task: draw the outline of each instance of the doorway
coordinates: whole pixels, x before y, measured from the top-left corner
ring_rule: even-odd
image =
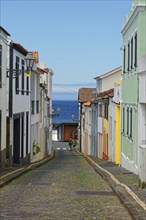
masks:
[[[13,138],[13,163],[15,163],[19,164],[20,162],[20,118],[16,118],[15,120],[14,118],[14,126],[13,133],[14,131]]]

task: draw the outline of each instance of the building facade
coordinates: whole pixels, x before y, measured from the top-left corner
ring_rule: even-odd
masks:
[[[86,125],[89,123],[89,119],[91,124],[91,108],[89,111],[89,107],[86,108],[86,112],[87,112],[87,108],[90,113],[86,113],[86,116],[85,113],[85,108],[84,104],[88,102],[91,102],[93,98],[93,91],[96,89],[94,88],[80,88],[78,92],[78,96],[79,110],[79,122],[78,137],[79,149],[81,152],[88,151],[87,149],[87,145],[88,141],[87,140],[88,136],[87,131],[85,133],[85,123]],[[89,126],[86,126],[86,128],[89,128]],[[86,145],[86,151],[85,148],[85,143]],[[90,120],[89,118],[90,116]],[[91,125],[90,126],[91,128]],[[90,141],[89,142],[90,144]]]
[[[146,13],[146,0],[139,0],[134,2],[133,0],[130,14],[126,18],[122,31],[123,41],[123,66],[122,89],[122,104],[121,108],[122,120],[122,128],[121,143],[122,153],[121,158],[122,166],[135,173],[139,175],[140,169],[140,160],[139,156],[140,152],[139,153],[140,148],[145,146],[146,141],[145,124],[146,121],[145,116],[146,111],[145,109],[146,105],[144,91],[146,90],[145,83],[145,73],[146,51],[146,35],[145,31]]]
[[[30,109],[30,77],[25,74],[26,66],[25,62],[25,58],[28,52],[23,46],[18,43],[12,42],[14,41],[9,41],[8,53],[9,67],[10,70],[8,78],[9,78],[9,106],[10,128],[10,143],[12,155],[12,162],[18,164],[22,164],[29,163],[30,161],[30,121],[31,114]]]
[[[8,161],[10,157],[9,144],[9,138],[8,140],[9,134],[9,124],[7,119],[8,113],[8,107],[7,80],[7,46],[8,42],[7,39],[10,35],[4,28],[0,26],[0,163],[2,167],[3,167],[7,159]]]
[[[112,128],[113,125],[111,121],[113,119],[114,115],[113,115],[111,119],[111,114],[113,107],[112,103],[112,99],[114,95],[114,86],[115,82],[119,81],[121,77],[122,70],[121,66],[95,78],[96,82],[96,101],[93,102],[96,103],[97,113],[97,124],[92,123],[93,129],[92,128],[93,131],[97,130],[97,144],[96,148],[98,149],[97,152],[98,157],[103,159],[107,159],[107,160],[111,158],[113,154],[112,151],[113,151],[112,147],[116,147],[112,144],[111,139],[111,134],[113,127]]]

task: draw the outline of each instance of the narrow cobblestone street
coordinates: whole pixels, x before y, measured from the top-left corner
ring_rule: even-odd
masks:
[[[56,146],[56,154],[55,159],[48,163],[23,175],[4,186],[1,190],[0,202],[1,206],[1,215],[0,219],[41,219],[41,220],[45,219],[49,220],[54,219],[60,220],[71,219],[113,219],[117,220],[124,219],[122,220],[131,219],[128,212],[108,185],[94,170],[88,163],[84,157],[73,151],[69,151],[67,147],[59,146],[61,147]]]

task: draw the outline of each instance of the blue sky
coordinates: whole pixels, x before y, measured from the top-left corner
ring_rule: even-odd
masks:
[[[53,80],[54,84],[66,84],[67,92],[70,84],[81,84],[94,83],[93,78],[97,76],[113,69],[121,65],[122,61],[120,48],[122,44],[121,28],[126,15],[129,14],[131,4],[131,0],[113,0],[77,1],[50,1],[48,0],[44,1],[6,0],[0,0],[0,23],[11,35],[11,39],[20,43],[28,50],[38,50],[40,61],[46,62],[47,65],[54,70],[54,75]],[[71,90],[74,88],[71,85]]]

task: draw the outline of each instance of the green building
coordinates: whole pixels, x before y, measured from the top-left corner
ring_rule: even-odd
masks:
[[[126,18],[122,29],[123,43],[123,66],[122,89],[121,120],[121,162],[122,166],[131,171],[139,175],[142,181],[146,181],[146,117],[146,0],[133,0],[130,13]]]

